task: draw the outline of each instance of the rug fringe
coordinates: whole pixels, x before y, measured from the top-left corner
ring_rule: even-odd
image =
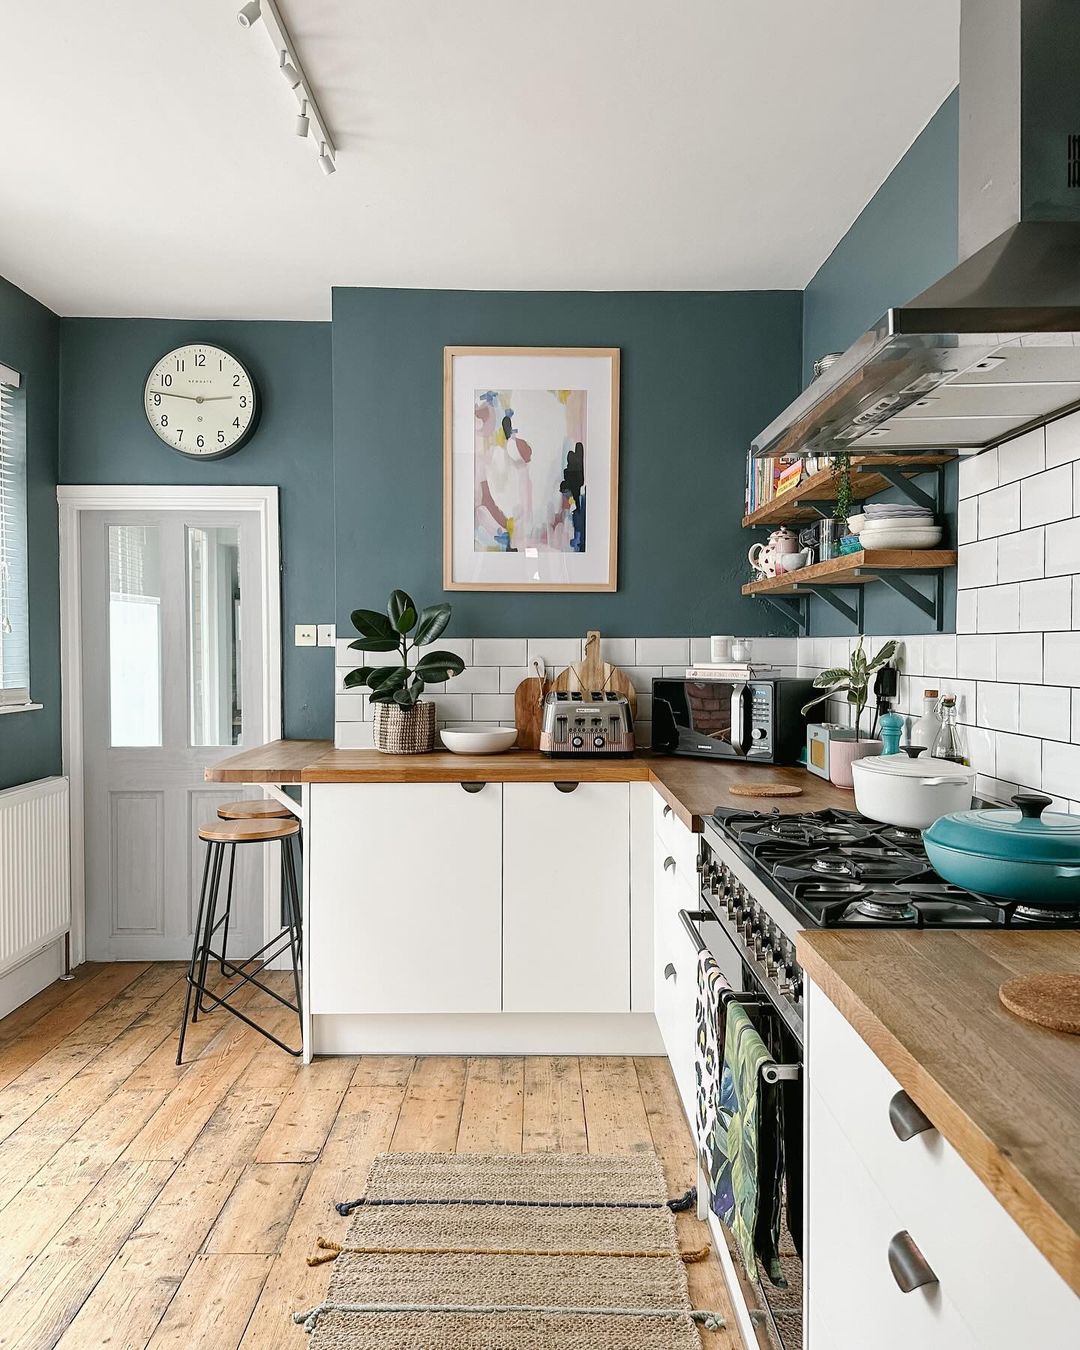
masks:
[[[320,1237],[315,1241],[319,1253],[307,1258],[308,1267],[314,1267],[331,1262],[342,1252],[363,1255],[399,1254],[404,1255],[446,1255],[531,1256],[646,1258],[654,1259],[669,1258],[675,1254],[669,1251],[657,1250],[548,1249],[530,1249],[522,1248],[498,1249],[471,1247],[398,1247],[345,1245]],[[707,1258],[712,1247],[707,1242],[703,1247],[677,1253],[685,1264],[699,1263]]]
[[[718,1330],[727,1326],[723,1314],[711,1310],[685,1309],[621,1308],[499,1304],[473,1305],[433,1304],[355,1304],[326,1301],[307,1310],[293,1313],[292,1320],[310,1334],[315,1330],[322,1315],[329,1312],[353,1314],[390,1313],[439,1313],[493,1315],[502,1313],[565,1316],[640,1317],[655,1319],[672,1319],[687,1318],[709,1330]]]

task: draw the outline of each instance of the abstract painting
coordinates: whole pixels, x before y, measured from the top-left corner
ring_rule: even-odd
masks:
[[[448,589],[615,590],[615,541],[617,490],[618,352],[612,349],[495,349],[447,348],[445,355],[445,583]]]

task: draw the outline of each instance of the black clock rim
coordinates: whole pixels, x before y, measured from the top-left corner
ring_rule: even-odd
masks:
[[[207,462],[226,458],[243,448],[257,428],[261,417],[261,398],[256,381],[249,368],[235,353],[212,342],[189,341],[167,351],[157,358],[148,369],[144,381],[144,397],[143,410],[146,423],[157,439],[169,449],[187,459],[196,462]],[[145,408],[145,399],[150,379],[156,367],[174,353],[192,347],[202,347],[224,353],[237,363],[247,378],[252,388],[253,408],[251,420],[241,436],[227,450],[211,453],[192,452],[172,445],[162,437],[154,426]]]

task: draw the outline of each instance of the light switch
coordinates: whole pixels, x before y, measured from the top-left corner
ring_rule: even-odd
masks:
[[[294,646],[317,646],[317,626],[312,624],[296,624],[294,630]]]
[[[317,630],[317,639],[319,647],[334,647],[336,644],[336,624],[319,624]]]

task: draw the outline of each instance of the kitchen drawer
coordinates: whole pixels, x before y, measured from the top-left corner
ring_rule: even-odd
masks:
[[[654,904],[657,909],[667,910],[673,907],[695,909],[700,909],[700,894],[697,870],[693,865],[687,866],[684,859],[667,850],[666,842],[657,834],[654,838],[653,862],[654,885]]]
[[[673,856],[682,874],[689,876],[695,872],[698,853],[699,836],[687,828],[675,814],[673,809],[654,789],[653,796],[654,820],[655,831],[658,841],[658,853],[660,863],[666,856]]]
[[[889,1103],[901,1087],[821,990],[811,984],[808,991],[808,1079],[815,1093],[828,1106],[850,1144],[906,1228],[912,1232],[981,1346],[1028,1344],[1032,1334],[1032,1309],[1038,1309],[1040,1350],[1080,1346],[1080,1301],[952,1146],[933,1128],[902,1141],[889,1123]]]
[[[657,904],[655,911],[654,944],[654,1011],[688,1119],[693,1119],[695,1096],[695,1069],[697,955],[694,946],[679,917],[679,910],[696,908],[695,895],[689,887],[679,882],[669,882],[664,904]]]
[[[807,1105],[809,1174],[806,1200],[810,1226],[810,1243],[806,1268],[808,1296],[807,1350],[969,1350],[988,1350],[991,1343],[976,1341],[948,1293],[948,1287],[920,1230],[892,1208],[821,1095],[811,1088]],[[906,1229],[922,1251],[942,1283],[902,1292],[891,1273],[887,1254],[892,1238]]]

